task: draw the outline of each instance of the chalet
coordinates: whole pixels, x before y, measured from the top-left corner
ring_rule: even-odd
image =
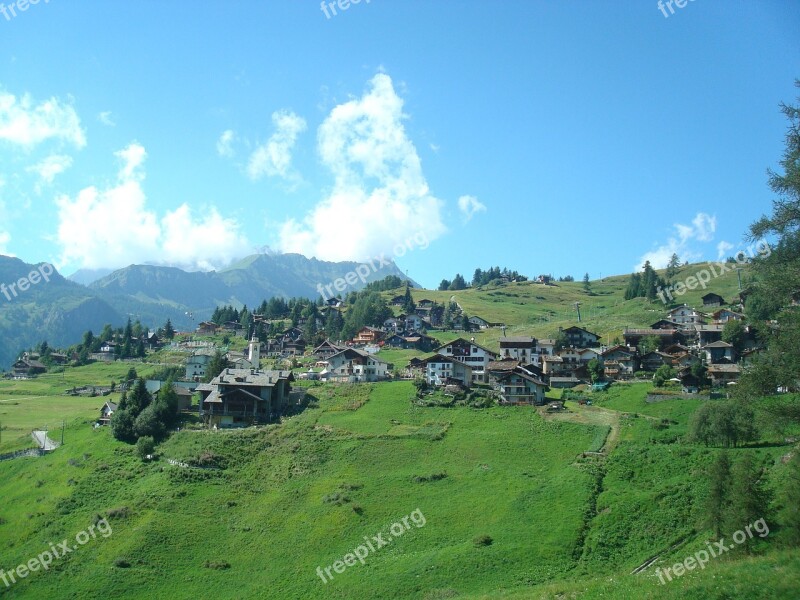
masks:
[[[212,358],[211,354],[205,353],[195,353],[187,359],[186,363],[185,378],[188,380],[199,380],[205,377],[206,373],[206,369]]]
[[[700,348],[708,344],[721,340],[724,325],[720,324],[698,324],[694,326],[697,333]]]
[[[744,320],[745,316],[743,314],[731,310],[726,308],[722,308],[710,314],[714,324],[725,323],[730,320]]]
[[[473,381],[481,383],[488,383],[488,377],[487,368],[490,361],[496,359],[498,355],[494,352],[483,347],[477,344],[473,341],[468,341],[461,338],[455,340],[439,347],[433,350],[447,357],[451,357],[472,367],[472,373]]]
[[[359,345],[376,344],[383,339],[383,332],[379,329],[372,327],[366,326],[359,330],[356,334],[352,341],[355,344]]]
[[[50,359],[56,364],[63,364],[67,362],[68,358],[66,354],[53,352],[49,354]]]
[[[423,333],[411,331],[403,337],[404,343],[400,346],[405,349],[414,349],[429,353],[439,342],[434,338]]]
[[[544,382],[537,378],[531,373],[520,367],[518,367],[511,372],[500,376],[497,380],[497,385],[501,398],[501,404],[512,404],[516,405],[523,404],[543,405],[545,402],[545,397],[548,387]]]
[[[679,325],[671,320],[665,319],[661,319],[650,326],[651,329],[678,329]]]
[[[12,375],[17,378],[25,378],[29,376],[40,374],[46,372],[46,366],[37,360],[31,359],[20,359],[13,364],[12,369]]]
[[[649,372],[654,372],[663,365],[667,365],[672,366],[673,360],[672,356],[662,352],[657,351],[653,351],[640,356],[640,369]]]
[[[504,337],[499,340],[501,358],[505,359],[509,358],[517,360],[524,363],[531,363],[535,361],[536,357],[536,339],[529,336],[523,336],[521,337]]]
[[[678,324],[680,329],[692,329],[694,325],[703,323],[704,321],[703,315],[699,312],[687,305],[682,305],[667,312],[668,319]]]
[[[401,307],[405,305],[405,301],[406,301],[405,295],[394,296],[390,301],[390,305],[392,306],[396,306]]]
[[[422,329],[424,325],[423,319],[418,315],[408,315],[405,319],[405,330],[418,331]]]
[[[145,346],[151,350],[155,350],[159,348],[161,344],[161,341],[158,335],[154,332],[149,332],[143,335],[142,338]]]
[[[635,352],[625,346],[617,345],[604,351],[601,356],[601,360],[605,370],[605,375],[610,379],[627,379],[632,378],[634,374],[638,369],[638,361]]]
[[[200,395],[200,415],[204,423],[210,427],[240,427],[277,421],[288,406],[291,388],[290,383],[295,379],[290,371],[261,371],[227,369],[208,384],[201,384],[196,388]]]
[[[301,356],[305,353],[306,343],[303,339],[299,339],[295,340],[284,340],[282,344],[282,355],[287,357],[296,356]]]
[[[236,332],[243,329],[243,325],[236,321],[227,321],[222,324],[222,329],[228,332]]]
[[[669,353],[673,358],[673,363],[677,369],[678,368],[690,367],[700,362],[700,358],[693,354],[687,352],[678,354]]]
[[[106,401],[100,411],[100,416],[97,422],[98,425],[108,425],[114,413],[117,409],[117,403]]]
[[[567,340],[568,345],[579,348],[586,348],[596,346],[600,338],[600,336],[585,329],[576,326],[572,326],[566,329],[559,328],[559,331],[565,335]]]
[[[556,339],[538,339],[536,346],[536,353],[545,356],[554,354],[554,350],[556,343]]]
[[[300,327],[294,326],[287,329],[281,333],[282,337],[295,341],[303,339],[304,334],[304,330]]]
[[[498,322],[491,322],[484,319],[478,316],[471,316],[468,320],[472,328],[484,329],[496,327],[503,327],[505,324]]]
[[[383,328],[388,332],[393,332],[398,333],[404,331],[406,327],[405,322],[405,318],[397,317],[390,317],[383,322]]]
[[[437,354],[424,360],[425,368],[425,380],[429,385],[440,386],[447,385],[450,380],[456,380],[461,382],[464,386],[469,387],[475,378],[472,367],[452,357]]]
[[[406,343],[405,337],[397,333],[393,333],[384,339],[383,341],[385,345],[397,348],[403,348]]]
[[[332,308],[336,308],[340,307],[344,304],[343,303],[341,299],[336,297],[332,297],[325,300],[324,302],[326,306]]]
[[[205,335],[215,335],[219,328],[217,324],[209,321],[205,321],[200,323],[199,323],[196,330],[198,334]]]
[[[709,364],[731,363],[735,361],[735,350],[732,344],[722,341],[717,341],[703,346],[702,349],[706,355],[706,362]]]
[[[551,378],[560,375],[565,372],[563,357],[557,355],[541,356],[541,363],[543,374]]]
[[[318,347],[314,349],[312,355],[319,360],[325,361],[332,356],[345,349],[334,344],[328,339],[324,340]]]
[[[721,306],[726,303],[721,295],[711,292],[702,296],[703,307],[717,307]]]
[[[416,303],[418,307],[426,308],[430,308],[434,306],[435,302],[433,300],[427,299],[421,299]]]
[[[738,381],[742,369],[736,364],[713,364],[708,366],[707,375],[711,379],[712,385],[717,386],[726,385]]]
[[[643,339],[650,337],[656,337],[659,341],[659,348],[663,348],[676,343],[682,343],[685,339],[684,335],[680,330],[674,329],[625,328],[623,334],[623,338],[626,345],[630,347],[639,347]]]
[[[392,365],[370,354],[354,348],[348,348],[328,358],[328,365],[322,376],[331,381],[355,383],[353,382],[373,382],[388,378]]]

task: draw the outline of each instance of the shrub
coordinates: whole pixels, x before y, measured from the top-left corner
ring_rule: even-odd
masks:
[[[218,570],[226,570],[232,568],[229,562],[223,560],[221,561],[211,561],[207,560],[203,563],[203,567]]]
[[[493,541],[492,537],[488,535],[485,534],[477,536],[473,539],[473,544],[477,547],[481,547],[488,546],[492,545]]]
[[[426,483],[441,480],[447,477],[447,475],[444,471],[440,473],[437,473],[426,476],[414,476],[411,480],[415,483]]]
[[[127,569],[125,568],[130,568],[131,564],[126,558],[123,558],[119,557],[121,558],[116,558],[113,563],[115,567],[120,568]]]
[[[110,519],[126,519],[130,514],[130,509],[126,506],[108,510],[107,513],[107,517]]]
[[[145,436],[139,438],[136,444],[136,448],[140,459],[144,460],[150,455],[154,454],[155,448],[155,442],[153,437],[149,436]]]

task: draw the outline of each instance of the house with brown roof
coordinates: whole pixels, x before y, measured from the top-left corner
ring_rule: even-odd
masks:
[[[361,345],[376,344],[382,340],[384,335],[384,332],[377,328],[366,326],[364,326],[357,332],[352,341],[357,345]]]
[[[294,377],[290,371],[263,371],[227,369],[207,384],[201,384],[196,388],[200,395],[200,415],[204,423],[210,427],[242,427],[277,421],[289,405],[291,386]]]
[[[371,382],[383,380],[388,378],[393,365],[371,354],[355,348],[348,348],[327,358],[328,366],[321,375],[325,379],[342,383]]]
[[[474,340],[468,341],[462,338],[458,338],[439,347],[434,350],[444,356],[453,358],[470,366],[472,370],[473,381],[480,383],[488,383],[488,378],[487,368],[489,362],[496,359],[498,357],[497,353],[481,346],[475,343]]]
[[[724,298],[720,295],[712,292],[710,292],[702,296],[703,307],[717,307],[721,306],[725,304]]]
[[[741,374],[741,367],[737,364],[713,364],[708,366],[707,375],[712,380],[712,385],[716,386],[727,385],[727,384],[737,382]]]

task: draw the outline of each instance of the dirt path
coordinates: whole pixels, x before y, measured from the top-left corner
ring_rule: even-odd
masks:
[[[46,451],[54,450],[60,445],[49,438],[46,431],[41,431],[37,430],[32,432],[32,436],[38,447]]]

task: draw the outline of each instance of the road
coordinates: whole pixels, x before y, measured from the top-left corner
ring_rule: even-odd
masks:
[[[32,436],[38,447],[43,449],[47,451],[55,450],[59,445],[48,437],[46,431],[36,430],[32,432]]]

